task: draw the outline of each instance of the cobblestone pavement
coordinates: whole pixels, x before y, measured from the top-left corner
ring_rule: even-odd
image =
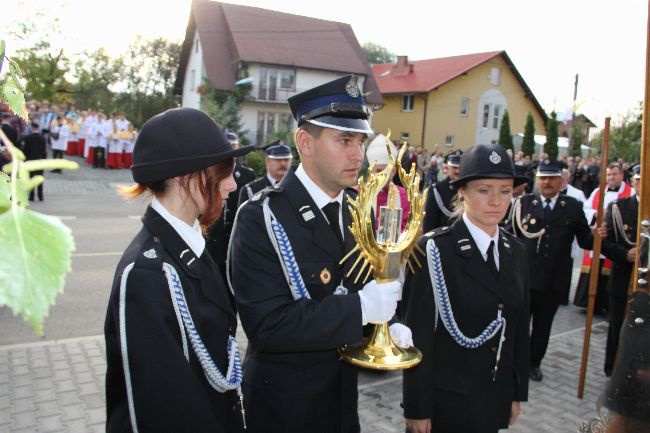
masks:
[[[104,389],[105,357],[103,335],[68,339],[0,346],[0,431],[15,433],[40,432],[99,432],[104,430]],[[569,323],[584,320],[584,315],[573,307],[562,307],[542,368],[546,376],[541,383],[531,383],[529,402],[523,405],[523,413],[515,426],[509,430],[516,433],[563,432],[576,432],[582,422],[597,415],[596,403],[605,385],[602,367],[607,324],[603,321],[594,322],[586,386],[583,400],[576,398],[584,329],[583,325],[557,333]],[[362,372],[360,379],[359,410],[363,433],[403,432],[402,412],[399,406],[401,399],[401,372]],[[239,336],[241,345],[246,346],[245,336]]]
[[[49,432],[72,433],[100,432],[105,430],[105,399],[104,392],[105,356],[103,336],[93,336],[0,346],[0,432],[17,433]],[[509,430],[515,433],[576,432],[582,422],[597,416],[597,403],[606,383],[602,370],[607,323],[600,319],[594,321],[585,391],[583,400],[576,398],[584,332],[585,315],[573,306],[564,306],[558,311],[547,355],[542,366],[545,376],[541,383],[531,382],[529,401],[523,405],[523,412],[515,426]],[[404,432],[402,413],[399,405],[401,400],[401,373],[362,371],[359,383],[359,410],[363,433]],[[82,162],[78,171],[65,171],[61,174],[46,173],[45,198],[49,195],[113,193],[118,184],[131,182],[130,171],[94,170]],[[246,344],[245,335],[238,335],[243,351]],[[81,162],[81,158],[70,158]]]

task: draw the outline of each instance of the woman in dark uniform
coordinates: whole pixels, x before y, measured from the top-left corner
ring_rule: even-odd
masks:
[[[234,157],[247,153],[252,147],[233,150],[221,129],[207,115],[197,110],[179,107],[154,116],[144,124],[135,145],[131,170],[136,184],[121,191],[126,197],[137,197],[145,194],[154,196],[142,219],[143,227],[125,251],[118,265],[110,297],[105,324],[107,363],[106,386],[107,414],[107,432],[242,432],[239,392],[242,374],[237,344],[234,338],[237,324],[232,298],[205,247],[202,232],[217,219],[228,193],[236,189],[233,175]]]
[[[404,372],[403,399],[407,431],[414,433],[492,433],[513,423],[520,414],[520,401],[526,401],[528,389],[529,313],[528,275],[525,248],[515,237],[498,228],[498,223],[503,219],[511,199],[513,188],[527,180],[515,175],[513,161],[500,145],[476,145],[461,156],[460,176],[454,183],[460,198],[456,221],[449,227],[442,227],[425,234],[417,243],[428,254],[422,268],[407,276],[403,294],[402,315],[404,324],[411,328],[415,345],[423,352],[422,364]]]

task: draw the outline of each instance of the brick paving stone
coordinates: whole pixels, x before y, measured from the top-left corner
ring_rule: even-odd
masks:
[[[61,418],[60,414],[44,417],[37,417],[38,427],[38,431],[44,433],[59,432],[64,430],[65,428]]]
[[[55,400],[50,400],[36,404],[36,411],[38,416],[44,416],[42,417],[59,414],[59,403]]]
[[[62,416],[62,419],[67,426],[69,420],[85,420],[85,410],[83,404],[80,403],[78,404],[63,406],[59,406],[58,409]]]
[[[105,423],[106,419],[106,413],[105,408],[93,408],[91,409],[86,409],[85,412],[88,420],[88,424],[91,425],[99,423]]]
[[[65,421],[66,428],[68,433],[87,433],[89,428],[86,424],[85,418],[77,419]]]
[[[32,411],[27,412],[15,413],[12,414],[12,430],[13,428],[17,429],[32,428],[36,426],[36,422]]]

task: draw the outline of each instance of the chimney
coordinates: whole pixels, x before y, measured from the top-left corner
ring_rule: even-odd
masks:
[[[397,56],[396,62],[392,69],[392,76],[401,75],[407,75],[413,72],[413,65],[408,63],[408,56]]]

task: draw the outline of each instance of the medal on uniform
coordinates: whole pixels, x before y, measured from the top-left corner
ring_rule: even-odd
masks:
[[[320,273],[320,278],[323,284],[328,284],[331,280],[331,275],[330,271],[326,268],[324,268]]]
[[[346,275],[348,277],[357,270],[356,283],[360,278],[363,283],[373,274],[375,279],[379,282],[393,281],[399,278],[400,272],[406,263],[414,273],[412,259],[422,267],[415,253],[426,254],[415,244],[424,215],[424,205],[427,194],[426,190],[420,195],[418,191],[420,178],[413,165],[408,173],[401,167],[401,160],[408,146],[402,146],[396,161],[389,149],[390,130],[386,137],[386,144],[389,160],[385,169],[378,173],[373,172],[377,161],[371,163],[366,178],[359,178],[359,192],[356,199],[348,198],[352,224],[349,229],[356,242],[356,246],[341,260],[341,264],[358,252],[358,256]],[[343,346],[338,348],[339,356],[345,361],[354,365],[379,370],[393,370],[410,368],[421,362],[422,354],[416,347],[403,349],[396,346],[391,339],[387,323],[375,325],[371,338],[366,340],[364,346]],[[394,206],[395,200],[399,194],[395,186],[390,182],[393,170],[396,166],[403,186],[406,190],[410,208],[406,230],[401,231],[402,209]],[[378,194],[386,185],[390,185],[386,206],[380,206],[377,233],[374,233],[372,218],[374,205]]]
[[[530,224],[532,225],[536,224],[536,220],[535,218],[531,218],[530,220]]]

